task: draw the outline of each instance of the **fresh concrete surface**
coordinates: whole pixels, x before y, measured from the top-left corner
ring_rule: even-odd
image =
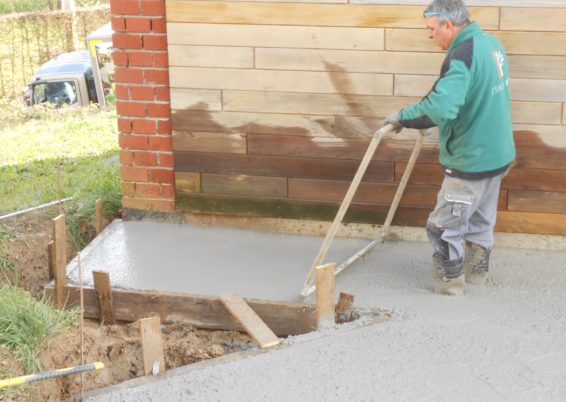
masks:
[[[404,401],[566,401],[566,251],[495,248],[492,254],[492,274],[487,286],[467,285],[466,294],[460,298],[432,294],[430,263],[431,246],[426,243],[402,241],[378,245],[369,256],[337,278],[337,290],[356,294],[356,306],[388,308],[393,316],[388,322],[344,330],[339,327],[289,339],[284,347],[233,361],[176,371],[172,374],[132,388],[114,388],[86,400],[93,401]]]
[[[151,222],[147,221],[137,222],[114,220],[81,254],[81,265],[84,285],[93,285],[92,270],[108,270],[113,287],[141,290],[151,290],[215,296],[234,291],[243,297],[283,301],[297,300],[304,281],[322,242],[322,238],[313,236],[295,236],[286,234],[270,233],[224,227],[205,227],[193,225]],[[368,239],[336,238],[328,255],[327,261],[342,262],[369,243]],[[78,283],[77,257],[68,266],[70,283]]]

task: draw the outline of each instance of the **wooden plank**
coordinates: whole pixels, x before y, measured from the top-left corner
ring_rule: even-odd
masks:
[[[276,198],[287,197],[287,179],[283,177],[266,177],[243,175],[228,175],[204,173],[201,175],[202,183],[202,192],[213,194],[236,195],[255,197],[263,197]]]
[[[271,92],[235,91],[228,90],[224,92],[224,110],[229,111],[252,112],[312,114],[323,114],[377,117],[386,117],[389,113],[399,110],[405,106],[418,100],[418,98],[410,98],[390,96],[383,96],[323,94],[311,94]]]
[[[444,55],[440,53],[396,52],[341,50],[312,49],[265,48],[256,48],[255,59],[257,68],[272,69],[319,71],[340,71],[364,73],[417,74],[439,74]]]
[[[550,56],[555,55],[566,55],[566,47],[562,45],[566,42],[566,33],[558,32],[543,32],[497,31],[492,33],[501,41],[505,48],[508,55],[518,54],[519,55],[546,55]]]
[[[316,137],[303,137],[264,135],[248,135],[248,154],[280,156],[315,157],[323,158],[354,159],[361,160],[367,148],[368,139],[351,139]],[[397,161],[408,160],[412,149],[413,142],[385,138],[373,158],[374,160],[391,161]],[[418,160],[422,163],[433,163],[438,161],[437,144],[426,144]]]
[[[181,172],[175,171],[175,188],[176,192],[185,193],[197,193],[201,192],[201,180],[200,173],[196,172]]]
[[[561,102],[566,102],[566,80],[541,80],[519,79],[510,79],[511,100],[536,101]]]
[[[162,338],[160,317],[158,316],[147,318],[139,319],[143,361],[144,367],[144,373],[146,376],[151,374],[156,375],[165,371],[166,371]]]
[[[501,7],[501,30],[536,31],[566,31],[566,8],[533,8],[511,7]]]
[[[261,349],[265,349],[279,345],[280,341],[277,337],[246,302],[238,295],[234,293],[220,295],[220,300],[227,310],[231,313],[234,318],[239,321],[246,331],[256,342]]]
[[[208,152],[246,154],[246,135],[239,133],[227,133],[176,131],[173,131],[173,151],[200,152]]]
[[[562,148],[555,148],[543,145],[538,147],[521,147],[517,149],[517,167],[528,169],[541,169],[566,170],[566,149]]]
[[[550,192],[514,190],[509,190],[508,209],[511,211],[536,212],[560,214],[566,214],[566,192]]]
[[[411,184],[424,185],[438,187],[440,186],[444,177],[444,172],[438,163],[434,164],[416,164],[415,168],[412,173],[408,183]],[[395,182],[399,182],[406,168],[407,163],[401,162],[395,162]]]
[[[328,263],[328,264],[317,266],[315,271],[316,273],[316,295],[317,319],[319,326],[323,323],[330,321],[334,322],[335,306],[335,278],[334,274],[335,268],[335,263]]]
[[[390,51],[419,52],[440,52],[441,50],[428,36],[424,29],[401,29],[389,28],[385,30],[385,50]]]
[[[310,4],[277,3],[194,1],[167,0],[167,20],[171,22],[235,24],[307,25],[328,26],[367,27],[402,27],[419,28],[425,26],[421,6],[383,5],[376,7],[372,5],[351,5],[314,3]],[[494,28],[498,27],[499,12],[497,8],[484,8],[470,7],[470,13],[487,28]]]
[[[495,229],[497,231],[519,233],[543,234],[558,235],[566,235],[566,215],[562,214],[552,214],[529,212],[499,211],[497,217],[497,223]]]
[[[560,124],[561,110],[560,103],[536,102],[530,102],[515,101],[511,102],[512,110],[513,123],[540,124]]]
[[[524,169],[513,167],[505,178],[502,183],[502,188],[507,189],[522,190],[555,191],[559,191],[566,192],[566,171],[561,170]]]
[[[201,171],[209,173],[230,174],[236,173],[259,176],[265,176],[276,175],[284,177],[293,177],[352,180],[360,161],[344,159],[339,160],[289,157],[256,156],[252,155],[235,155],[176,152],[174,156],[176,165],[176,173]],[[393,182],[393,162],[386,162],[372,161],[369,166],[364,177],[364,181]]]
[[[566,125],[566,104],[565,102],[562,106],[562,124],[565,125]]]
[[[395,76],[394,89],[395,96],[416,96],[421,97],[426,95],[431,89],[434,84],[437,80],[439,76],[417,75],[408,75],[396,74]]]
[[[95,234],[98,235],[102,232],[103,228],[103,202],[101,198],[97,198],[95,202]]]
[[[173,130],[182,131],[236,133],[283,134],[306,136],[336,136],[334,128],[335,120],[334,116],[314,116],[290,114],[249,113],[231,112],[173,111]]]
[[[383,50],[384,29],[378,28],[358,28],[303,26],[281,26],[259,25],[180,23],[167,22],[168,45],[197,45],[220,46],[305,48],[340,49],[365,50]]]
[[[251,47],[237,47],[215,46],[198,46],[168,45],[169,66],[215,67],[224,68],[254,68],[254,49]]]
[[[547,79],[566,79],[566,56],[547,56],[525,55],[510,55],[508,58],[510,72],[510,76],[514,78]]]
[[[127,321],[132,322],[149,315],[158,314],[162,321],[184,321],[189,322],[200,328],[245,331],[239,323],[235,322],[217,297],[164,292],[139,291],[119,289],[114,289],[113,293],[115,318],[120,321]],[[246,299],[247,303],[272,330],[278,336],[298,335],[316,330],[316,314],[314,305],[288,302],[277,302],[253,299]],[[100,315],[95,290],[91,288],[84,288],[85,317],[98,319]],[[64,296],[68,298],[68,307],[79,306],[79,293],[78,286],[72,285],[66,288]],[[47,296],[53,297],[53,284],[46,286]]]
[[[101,319],[107,324],[116,324],[116,320],[114,316],[113,303],[112,291],[110,282],[109,273],[105,271],[93,270],[93,280],[98,302],[100,313],[101,311]]]
[[[290,71],[251,69],[207,68],[183,67],[169,67],[169,73],[171,86],[181,88],[200,88],[254,91],[272,91],[341,94],[380,95],[393,95],[393,78],[391,74],[330,72]]]
[[[67,265],[66,244],[66,236],[65,215],[61,214],[52,220],[53,260],[54,260],[55,292],[55,303],[58,308],[63,308],[65,305],[64,289],[67,284],[66,265]]]
[[[172,86],[170,90],[171,102],[171,108],[175,110],[189,110],[212,111],[218,111],[222,110],[221,90],[211,89],[198,89],[176,88]]]
[[[334,201],[338,202],[342,200],[349,186],[349,182],[328,180],[296,179],[289,179],[289,199],[317,201]],[[397,189],[397,184],[386,184],[362,182],[359,187],[353,199],[353,203],[364,203],[373,204],[390,205]],[[430,187],[411,185],[406,188],[400,204],[404,206],[434,206],[439,188],[440,187]]]
[[[518,147],[529,146],[559,148],[566,148],[566,127],[557,125],[539,125],[513,124],[515,141]]]

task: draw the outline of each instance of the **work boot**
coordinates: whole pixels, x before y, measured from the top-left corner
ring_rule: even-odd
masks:
[[[491,250],[474,243],[466,242],[464,262],[464,269],[466,282],[473,284],[481,285],[485,284],[488,276],[489,264],[489,258]]]
[[[436,293],[456,296],[464,294],[465,280],[464,275],[463,260],[462,258],[452,261],[444,259],[440,254],[434,253],[433,256],[433,279]]]

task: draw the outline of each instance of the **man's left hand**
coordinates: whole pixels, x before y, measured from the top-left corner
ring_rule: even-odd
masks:
[[[385,125],[390,124],[394,126],[394,132],[399,133],[403,128],[399,121],[399,112],[394,112],[390,114],[389,114],[385,120]]]

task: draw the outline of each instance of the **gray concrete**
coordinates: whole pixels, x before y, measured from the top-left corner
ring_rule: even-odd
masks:
[[[462,298],[432,294],[429,262],[431,250],[429,244],[405,241],[380,245],[364,261],[339,276],[336,289],[355,293],[358,306],[390,308],[393,318],[388,322],[348,330],[332,329],[289,339],[283,348],[233,361],[176,371],[173,375],[133,388],[115,390],[86,400],[96,401],[376,401],[566,401],[566,258],[566,251],[497,248],[493,251],[491,280],[485,287],[468,285]]]
[[[284,301],[297,300],[306,276],[322,243],[322,237],[269,233],[225,227],[203,227],[194,225],[147,222],[130,222],[115,220],[81,254],[81,264],[84,284],[93,285],[92,270],[104,270],[109,272],[113,287],[141,290],[152,290],[216,296],[229,292],[238,292],[242,297]],[[327,261],[342,262],[370,242],[365,239],[336,238],[328,255]],[[78,283],[77,258],[68,265],[70,283]]]

